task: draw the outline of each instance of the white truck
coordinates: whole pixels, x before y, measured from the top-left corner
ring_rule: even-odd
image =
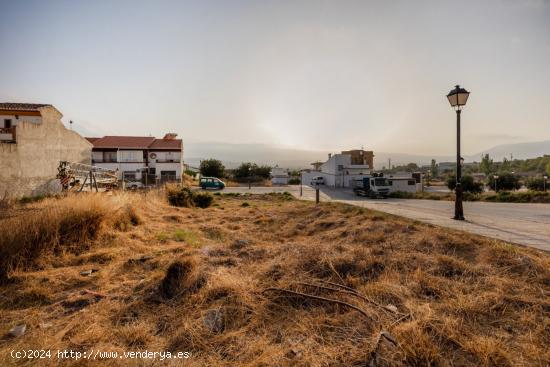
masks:
[[[376,173],[371,176],[365,176],[361,178],[356,179],[352,181],[352,185],[354,193],[358,196],[367,196],[371,198],[387,198],[390,192],[390,186],[388,180],[381,174],[376,174]]]

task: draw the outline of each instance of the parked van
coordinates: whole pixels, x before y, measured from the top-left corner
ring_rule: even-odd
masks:
[[[203,189],[217,189],[221,190],[225,188],[225,183],[219,179],[215,177],[201,177],[200,179],[199,186]]]
[[[314,186],[321,185],[325,184],[325,181],[323,176],[316,176],[311,179],[311,186]]]

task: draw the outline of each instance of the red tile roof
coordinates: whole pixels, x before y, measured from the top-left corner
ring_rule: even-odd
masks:
[[[85,138],[92,143],[94,148],[112,148],[125,149],[123,148],[132,149],[160,149],[181,150],[182,146],[182,139],[157,139],[153,137],[144,137],[122,136],[107,136],[100,138]]]
[[[155,139],[151,145],[150,144],[149,149],[176,149],[181,150],[182,146],[182,139]]]

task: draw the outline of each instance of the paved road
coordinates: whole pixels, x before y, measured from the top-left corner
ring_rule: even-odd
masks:
[[[322,188],[321,201],[336,201],[373,209],[437,225],[469,232],[510,242],[550,251],[550,204],[527,204],[505,203],[471,202],[464,202],[464,208],[466,221],[456,221],[450,218],[454,215],[454,203],[449,201],[398,199],[369,199],[355,196],[350,190]],[[225,192],[257,193],[280,192],[288,191],[299,198],[300,186],[287,186],[285,187],[254,187],[250,190],[246,187],[225,188]],[[304,186],[302,199],[314,200],[315,192],[310,187]]]

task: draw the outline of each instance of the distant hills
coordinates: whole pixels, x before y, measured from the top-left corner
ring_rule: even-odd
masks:
[[[229,168],[235,168],[242,162],[254,162],[267,165],[294,168],[309,168],[311,163],[317,161],[326,161],[329,151],[317,151],[282,148],[264,144],[239,144],[206,142],[204,143],[190,143],[185,145],[185,161],[192,166],[198,167],[201,159],[214,158],[219,159]],[[500,161],[505,157],[510,160],[510,154],[516,159],[523,159],[539,157],[545,154],[550,154],[550,140],[545,141],[498,145],[486,150],[470,155],[464,155],[465,162],[480,161],[481,155],[487,153],[496,161]],[[432,158],[439,162],[453,161],[456,156],[432,156],[382,152],[375,151],[375,167],[378,169],[388,165],[388,159],[391,158],[392,166],[414,162],[420,165],[429,164]]]

